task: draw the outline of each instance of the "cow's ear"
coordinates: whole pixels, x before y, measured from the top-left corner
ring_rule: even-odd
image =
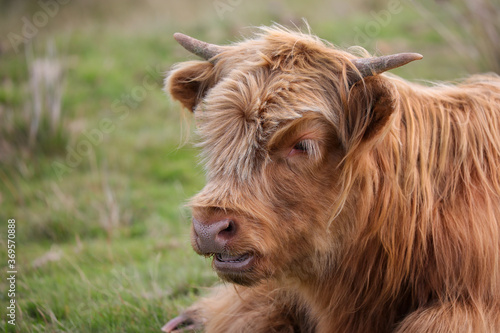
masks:
[[[375,142],[386,134],[389,127],[392,116],[398,107],[398,103],[397,92],[394,85],[384,77],[375,76],[366,78],[358,82],[352,86],[348,95],[344,116],[343,136],[342,140],[348,150],[357,146]]]
[[[193,111],[206,92],[206,90],[210,87],[213,68],[213,64],[205,61],[192,61],[179,64],[167,75],[165,87],[166,91],[170,93],[173,98],[181,102],[183,106],[192,111]]]

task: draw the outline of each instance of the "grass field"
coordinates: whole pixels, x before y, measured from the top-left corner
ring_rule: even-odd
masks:
[[[486,60],[455,52],[459,46],[449,43],[434,22],[452,22],[446,11],[434,8],[432,16],[421,8],[395,1],[392,9],[383,1],[353,1],[336,3],[331,1],[200,1],[50,1],[4,1],[0,2],[0,205],[1,302],[1,328],[11,332],[158,332],[162,325],[218,281],[208,261],[195,255],[189,244],[189,210],[183,207],[188,198],[202,188],[204,179],[202,167],[197,164],[197,152],[190,143],[183,144],[192,127],[187,115],[161,91],[164,74],[176,62],[195,58],[173,42],[172,33],[179,31],[216,43],[235,41],[250,33],[252,27],[276,22],[290,26],[302,24],[302,18],[307,19],[314,33],[345,48],[358,42],[372,53],[384,54],[411,51],[423,53],[424,60],[393,72],[409,79],[439,80],[459,78],[471,72],[493,69]],[[16,219],[16,326],[9,324],[5,309],[9,303],[7,273],[7,219]],[[464,36],[450,24],[450,34],[461,40]],[[471,48],[470,40],[465,40],[462,47]]]

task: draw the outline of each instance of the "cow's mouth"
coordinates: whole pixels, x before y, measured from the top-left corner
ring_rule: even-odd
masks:
[[[214,265],[217,270],[223,273],[243,272],[249,270],[252,265],[254,260],[254,256],[248,253],[240,255],[232,255],[224,253],[216,253],[214,256]]]

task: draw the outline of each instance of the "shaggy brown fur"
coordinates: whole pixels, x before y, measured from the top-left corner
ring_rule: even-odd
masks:
[[[357,57],[309,35],[274,27],[265,29],[253,39],[233,45],[217,56],[216,61],[192,61],[178,64],[167,78],[167,91],[185,106],[194,111],[207,175],[207,185],[192,201],[193,217],[207,225],[226,218],[235,221],[237,230],[224,249],[231,255],[252,254],[254,262],[244,271],[216,270],[223,280],[234,283],[218,289],[217,294],[196,304],[185,313],[186,321],[202,324],[208,332],[500,332],[500,78],[495,75],[474,76],[457,85],[421,86],[390,75],[379,75],[351,84],[347,75],[354,70],[351,60]],[[193,247],[199,254],[204,254],[193,235]]]

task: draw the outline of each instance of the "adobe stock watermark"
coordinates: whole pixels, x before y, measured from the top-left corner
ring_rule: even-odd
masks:
[[[230,13],[234,11],[236,7],[243,3],[243,0],[216,0],[213,2],[214,8],[215,10],[219,18],[219,19],[223,20],[226,14],[226,13]]]
[[[16,325],[16,285],[17,275],[16,252],[16,220],[12,218],[7,220],[7,251],[8,255],[7,264],[7,275],[8,287],[7,292],[8,300],[7,313],[6,315],[8,324],[14,326]]]
[[[354,39],[355,44],[359,45],[366,44],[380,33],[382,28],[390,24],[393,15],[399,14],[403,9],[402,4],[400,0],[392,0],[388,2],[387,9],[383,9],[377,12],[371,10],[370,14],[373,18],[373,20],[368,21],[361,30],[358,26],[353,29],[356,33]]]
[[[68,4],[72,0],[39,0],[37,3],[41,9],[34,13],[31,17],[24,16],[20,19],[23,24],[20,33],[10,32],[8,33],[7,37],[12,47],[17,54],[19,51],[19,45],[27,43],[37,36],[40,30],[48,24],[51,18],[55,17],[58,13],[60,9],[60,6]]]
[[[64,175],[69,173],[76,168],[87,158],[94,152],[94,148],[103,143],[105,136],[116,130],[118,124],[129,116],[131,110],[136,110],[146,98],[149,92],[158,88],[159,86],[154,78],[163,71],[159,68],[148,67],[146,70],[147,74],[143,78],[141,84],[134,87],[113,101],[111,105],[111,117],[106,117],[101,119],[96,127],[82,132],[83,137],[78,140],[75,145],[66,147],[66,154],[64,163],[56,161],[52,162],[51,166],[59,181],[63,178]]]

